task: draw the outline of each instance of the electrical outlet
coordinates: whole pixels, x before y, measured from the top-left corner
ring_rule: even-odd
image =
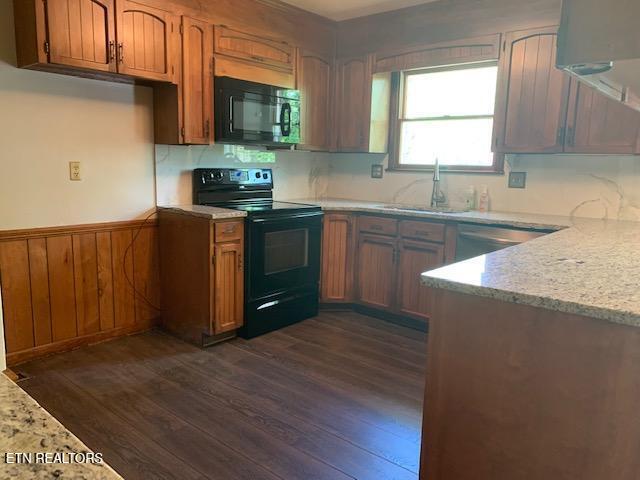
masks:
[[[383,165],[381,164],[373,164],[371,167],[371,178],[379,179],[383,178]]]
[[[82,180],[81,169],[81,163],[79,162],[69,162],[69,170],[70,180],[73,181],[78,181]]]
[[[524,189],[526,186],[526,172],[509,172],[508,187],[511,188],[515,188]]]

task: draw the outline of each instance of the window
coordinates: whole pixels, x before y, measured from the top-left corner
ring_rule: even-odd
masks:
[[[494,63],[478,64],[403,72],[395,78],[399,114],[395,122],[394,135],[391,140],[392,145],[391,168],[404,169],[427,169],[434,166],[436,157],[442,168],[452,171],[482,171],[493,172],[502,170],[502,157],[492,153],[493,120],[495,104],[498,67]]]

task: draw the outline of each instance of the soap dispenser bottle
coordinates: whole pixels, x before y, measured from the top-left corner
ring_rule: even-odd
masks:
[[[488,212],[490,205],[490,200],[488,191],[488,187],[486,185],[482,185],[480,191],[478,203],[478,211],[483,212]]]

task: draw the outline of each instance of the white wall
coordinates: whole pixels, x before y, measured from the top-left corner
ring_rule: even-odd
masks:
[[[125,220],[141,217],[155,206],[154,157],[151,89],[76,78],[26,70],[16,68],[12,1],[0,0],[0,230],[42,227]],[[84,181],[69,182],[68,161],[82,161]],[[0,311],[0,371],[5,368],[3,331]]]
[[[156,165],[158,205],[179,205],[192,203],[192,187],[191,174],[193,169],[211,167],[252,168],[273,168],[274,188],[274,195],[276,199],[313,198],[326,196],[329,164],[328,155],[303,152],[275,151],[275,163],[244,163],[232,156],[225,156],[224,147],[220,145],[208,146],[176,146],[156,145]]]
[[[153,148],[152,93],[150,88],[110,83],[15,68],[15,49],[12,4],[9,0],[1,0],[0,8],[0,229],[14,229],[124,220],[139,217],[155,205]],[[68,161],[81,161],[84,179],[80,182],[69,182]]]
[[[442,174],[442,183],[452,206],[463,206],[464,194],[469,185],[474,185],[478,191],[481,185],[487,185],[490,193],[492,210],[567,215],[573,212],[579,216],[615,218],[634,220],[640,220],[640,157],[628,156],[531,155],[507,156],[506,170],[527,171],[527,184],[525,189],[508,189],[506,175]],[[420,173],[385,172],[384,179],[370,179],[371,164],[387,162],[382,155],[346,155],[335,155],[331,157],[327,197],[357,199],[423,205],[431,198],[431,173]]]

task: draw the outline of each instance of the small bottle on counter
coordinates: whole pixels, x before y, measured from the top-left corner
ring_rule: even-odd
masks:
[[[490,207],[490,199],[488,191],[488,187],[486,185],[482,185],[480,191],[478,203],[478,211],[483,212],[488,212]]]
[[[470,211],[474,210],[476,207],[476,191],[474,186],[470,185],[467,190],[465,194],[465,210]]]

